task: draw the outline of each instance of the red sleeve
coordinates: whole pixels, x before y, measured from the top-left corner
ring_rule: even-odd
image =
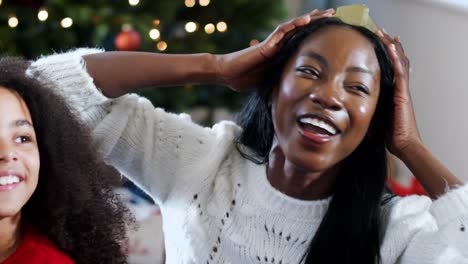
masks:
[[[0,264],[16,264],[20,263],[37,264],[75,264],[68,256],[63,253],[53,244],[46,238],[42,236],[35,231],[30,227],[26,227],[24,237],[16,251],[9,257]]]

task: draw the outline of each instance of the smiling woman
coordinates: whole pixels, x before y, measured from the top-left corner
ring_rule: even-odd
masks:
[[[244,128],[239,142],[255,151],[260,163],[268,163],[268,179],[273,187],[292,197],[305,200],[321,199],[333,196],[327,215],[320,225],[309,250],[308,263],[316,263],[356,261],[360,263],[369,263],[378,258],[381,230],[380,212],[386,175],[385,132],[388,128],[393,94],[393,73],[390,58],[376,35],[363,28],[348,25],[336,19],[325,19],[316,22],[305,28],[288,42],[270,66],[268,77],[239,117],[239,124]],[[268,129],[258,127],[259,123],[268,125]],[[336,250],[344,254],[333,254]]]
[[[50,81],[50,88],[61,94],[74,110],[75,114],[92,130],[96,149],[104,159],[148,192],[160,206],[163,214],[167,263],[347,263],[386,264],[467,262],[468,242],[463,233],[468,223],[468,189],[427,151],[420,139],[414,118],[408,87],[408,62],[398,39],[368,28],[345,23],[333,16],[334,10],[315,11],[282,24],[265,41],[244,50],[224,55],[199,54],[173,55],[142,53],[103,53],[98,50],[83,49],[42,58],[32,64],[28,71],[44,81]],[[162,86],[180,83],[221,83],[241,92],[255,84],[261,84],[239,116],[237,123],[224,121],[208,129],[194,124],[187,115],[175,115],[153,106],[149,101],[134,94],[124,95],[134,89],[145,86]],[[386,192],[386,147],[406,163],[426,188],[435,201],[425,197],[396,198]]]
[[[0,58],[0,260],[1,264],[26,263],[30,264],[43,263],[57,264],[74,263],[126,263],[121,244],[124,240],[127,215],[124,207],[112,192],[111,185],[116,175],[99,161],[91,149],[87,130],[83,128],[62,99],[32,79],[27,77],[25,72],[29,62],[11,58]],[[79,144],[70,142],[75,139]]]

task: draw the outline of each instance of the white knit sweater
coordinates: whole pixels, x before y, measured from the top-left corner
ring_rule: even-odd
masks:
[[[30,66],[28,73],[64,96],[86,125],[93,129],[93,137],[98,150],[106,160],[150,194],[161,207],[163,215],[167,263],[230,263],[234,264],[247,263],[299,263],[316,231],[328,207],[329,199],[314,201],[304,201],[289,197],[270,186],[266,176],[266,165],[257,165],[242,157],[236,149],[233,140],[240,133],[240,128],[232,122],[222,122],[211,128],[204,128],[193,123],[187,114],[175,115],[154,107],[148,100],[133,94],[111,100],[101,94],[88,74],[81,56],[101,51],[97,50],[82,49],[72,52],[41,58]],[[468,263],[468,184],[448,193],[434,202],[423,196],[413,196],[397,199],[385,207],[383,215],[387,223],[381,251],[383,263],[424,264],[455,264]]]

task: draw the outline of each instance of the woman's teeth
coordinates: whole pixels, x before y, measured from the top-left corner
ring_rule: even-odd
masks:
[[[317,118],[308,117],[304,117],[299,119],[299,122],[306,125],[310,125],[315,126],[322,129],[326,131],[330,134],[332,135],[336,135],[337,134],[337,130],[332,126],[321,120]]]
[[[0,179],[0,186],[13,184],[18,183],[20,182],[20,178],[16,176],[12,175],[8,175],[10,176],[1,176]]]

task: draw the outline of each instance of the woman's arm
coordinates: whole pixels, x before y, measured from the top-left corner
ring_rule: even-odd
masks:
[[[111,97],[117,97],[140,88],[151,86],[163,86],[176,85],[188,83],[204,83],[208,84],[217,83],[218,70],[215,65],[218,59],[217,55],[203,54],[174,55],[143,52],[105,52],[83,56],[88,73],[92,76],[97,87],[99,87],[106,96]]]
[[[228,86],[235,90],[244,90],[253,87],[261,75],[259,72],[267,65],[269,60],[298,28],[321,18],[329,17],[334,14],[334,9],[324,11],[316,10],[282,24],[264,41],[254,46],[235,52],[223,55],[199,54],[173,55],[139,52],[111,52],[87,55],[83,57],[86,63],[87,70],[94,80],[96,86],[100,88],[106,96],[117,97],[141,87],[156,86],[164,86],[189,83],[194,84],[204,83],[209,84],[219,84]]]
[[[410,145],[401,153],[400,158],[421,183],[430,196],[430,197],[434,199],[439,197],[448,191],[462,185],[462,181],[455,176],[437,159],[429,151],[421,142],[413,145]]]

